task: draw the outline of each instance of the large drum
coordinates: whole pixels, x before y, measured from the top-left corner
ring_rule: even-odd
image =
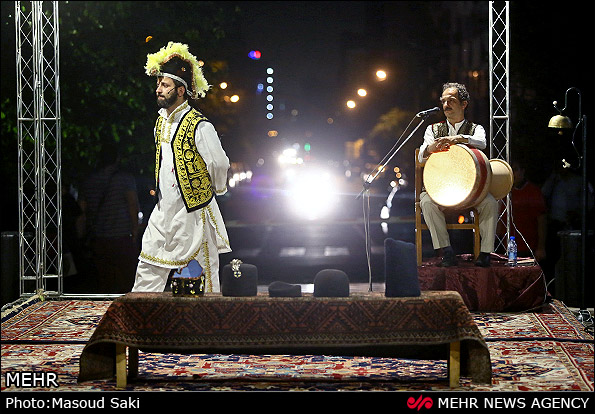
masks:
[[[460,144],[452,146],[448,151],[433,153],[426,162],[423,172],[423,179],[425,190],[434,202],[445,207],[460,209],[470,208],[480,203],[488,193],[492,178],[492,170],[489,162],[483,151]]]

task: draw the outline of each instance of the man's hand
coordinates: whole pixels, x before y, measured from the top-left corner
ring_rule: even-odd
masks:
[[[428,152],[431,153],[446,151],[448,151],[451,145],[454,145],[460,143],[464,143],[464,138],[460,135],[455,136],[448,136],[439,138],[427,147]]]

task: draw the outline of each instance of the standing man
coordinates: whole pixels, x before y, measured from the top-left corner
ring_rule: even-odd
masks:
[[[215,128],[196,107],[196,98],[204,96],[209,87],[196,58],[188,52],[188,45],[171,42],[157,53],[147,55],[146,75],[157,77],[156,92],[157,104],[160,108],[154,131],[156,150],[156,167],[155,171],[157,203],[151,215],[143,237],[133,292],[163,292],[171,270],[186,266],[193,259],[197,260],[205,271],[206,281],[205,292],[219,292],[219,253],[231,251],[226,228],[214,195],[226,194],[227,171],[230,165]]]
[[[465,86],[458,83],[445,83],[443,87],[443,91],[440,99],[443,111],[446,117],[446,121],[427,126],[424,136],[424,141],[420,148],[418,161],[422,162],[435,152],[448,151],[451,145],[460,144],[466,144],[479,149],[486,149],[486,136],[484,128],[465,119],[465,110],[469,104],[470,98]],[[442,260],[439,266],[446,267],[455,266],[457,261],[449,239],[443,208],[435,203],[423,189],[420,195],[420,204],[425,220],[430,232],[434,249],[442,249]],[[495,234],[498,215],[498,203],[490,193],[474,208],[478,210],[481,241],[480,254],[475,263],[478,267],[490,267],[490,254],[494,249]]]

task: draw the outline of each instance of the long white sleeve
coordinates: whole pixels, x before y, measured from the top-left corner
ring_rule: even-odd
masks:
[[[230,165],[229,160],[222,146],[217,133],[213,125],[209,122],[200,122],[197,127],[195,138],[196,146],[206,165],[211,178],[213,187],[217,195],[224,195],[227,191],[227,175]]]

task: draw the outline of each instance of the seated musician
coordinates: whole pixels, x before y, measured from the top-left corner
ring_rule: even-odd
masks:
[[[469,104],[470,98],[465,86],[457,83],[445,83],[443,87],[443,91],[440,99],[443,111],[446,117],[446,121],[430,125],[426,129],[424,136],[424,141],[419,150],[419,161],[422,162],[435,152],[448,151],[451,145],[460,144],[467,144],[478,149],[486,149],[486,136],[484,128],[465,119],[465,110]],[[455,266],[457,262],[455,253],[451,245],[442,206],[437,205],[430,197],[424,189],[420,195],[420,204],[425,221],[429,229],[434,249],[437,250],[442,249],[442,260],[439,265],[443,267]],[[481,241],[480,254],[475,263],[478,267],[490,267],[490,254],[494,249],[496,227],[498,216],[498,203],[490,193],[477,205]]]

